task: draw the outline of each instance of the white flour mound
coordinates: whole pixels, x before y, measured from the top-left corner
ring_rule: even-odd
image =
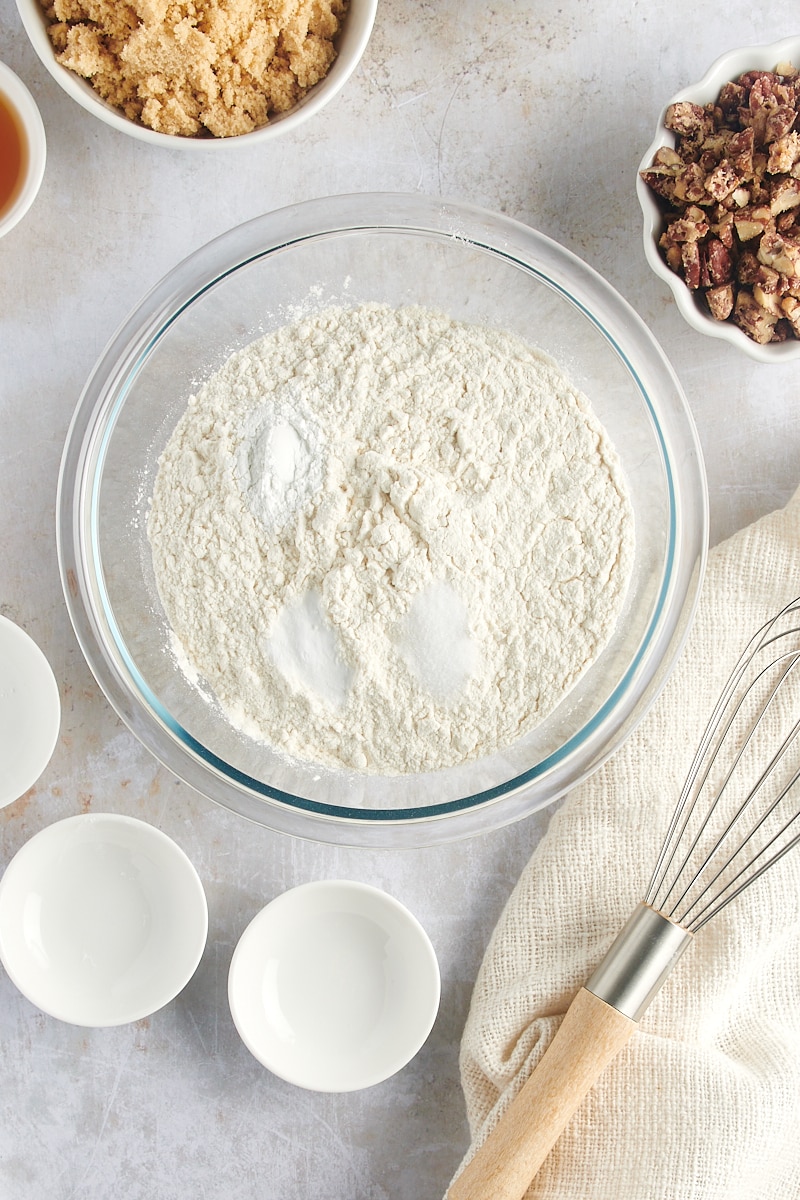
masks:
[[[191,667],[208,683],[231,722],[246,733],[311,762],[387,774],[432,770],[486,755],[509,745],[549,714],[599,654],[614,629],[624,598],[633,559],[633,518],[618,460],[588,402],[546,357],[504,332],[456,322],[427,310],[367,305],[353,309],[331,309],[269,334],[236,354],[192,397],[161,458],[147,524],[156,578],[165,613]]]

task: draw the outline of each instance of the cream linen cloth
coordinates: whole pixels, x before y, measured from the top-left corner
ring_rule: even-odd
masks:
[[[769,871],[700,932],[645,1015],[632,1040],[598,1082],[549,1157],[526,1196],[546,1200],[794,1200],[800,1199],[800,846]],[[734,662],[759,626],[800,592],[800,491],[785,509],[770,515],[711,551],[697,616],[682,656],[661,696],[634,734],[594,776],[573,791],[556,814],[506,906],[480,969],[462,1042],[461,1069],[474,1152],[548,1045],[574,993],[584,983],[644,893],[695,747]]]

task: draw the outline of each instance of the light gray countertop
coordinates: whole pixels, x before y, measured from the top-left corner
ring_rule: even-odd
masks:
[[[49,139],[44,185],[30,215],[0,243],[0,609],[36,638],[52,664],[61,690],[64,720],[55,756],[35,788],[0,814],[0,870],[28,837],[56,818],[83,811],[125,812],[153,822],[176,839],[196,864],[210,901],[210,937],[199,970],[180,997],[147,1021],[102,1031],[74,1028],[38,1013],[0,971],[0,1200],[104,1200],[111,1196],[163,1200],[427,1200],[441,1195],[469,1140],[458,1077],[458,1046],[475,975],[495,921],[548,820],[545,813],[478,839],[433,849],[396,852],[353,850],[289,840],[216,808],[159,767],[117,720],[83,662],[62,601],[55,550],[54,507],[59,458],[72,411],[91,367],[117,325],[150,286],[189,252],[243,220],[302,199],[350,191],[416,191],[475,202],[533,225],[585,258],[630,300],[661,342],[681,379],[697,421],[709,476],[712,542],[785,502],[800,481],[800,402],[797,366],[764,366],[688,328],[644,261],[633,180],[663,102],[728,49],[798,33],[796,4],[778,0],[768,8],[731,0],[723,12],[706,0],[675,0],[667,6],[624,0],[589,6],[583,0],[381,1],[374,33],[361,67],[333,103],[298,132],[260,150],[201,157],[154,148],[106,128],[63,95],[32,54],[12,0],[0,0],[0,58],[23,78],[39,102]],[[302,881],[344,876],[382,886],[408,905],[428,930],[439,956],[444,983],[440,1015],[428,1043],[408,1067],[384,1085],[343,1096],[313,1094],[283,1083],[258,1065],[236,1035],[225,1000],[227,972],[234,945],[249,919],[274,895]]]

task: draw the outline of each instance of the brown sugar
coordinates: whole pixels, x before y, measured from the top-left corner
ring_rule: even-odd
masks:
[[[349,0],[81,0],[42,0],[58,62],[88,80],[99,96],[134,120],[165,135],[228,137],[248,133],[293,107],[311,87],[325,76],[336,56],[336,41]]]

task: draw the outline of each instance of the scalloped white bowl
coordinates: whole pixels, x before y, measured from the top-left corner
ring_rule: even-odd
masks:
[[[88,82],[58,62],[47,32],[47,21],[38,0],[16,0],[21,21],[37,55],[46,69],[64,91],[87,111],[117,130],[153,145],[202,153],[232,146],[249,147],[261,146],[296,129],[331,101],[341,90],[356,68],[367,46],[374,22],[378,0],[352,0],[342,28],[337,56],[326,76],[310,89],[292,109],[271,119],[268,124],[245,134],[232,137],[188,137],[165,134],[136,123],[100,97]]]
[[[643,239],[645,256],[653,272],[669,286],[681,314],[690,326],[700,333],[726,341],[757,361],[764,363],[783,363],[800,359],[800,339],[760,346],[733,323],[718,321],[710,315],[701,298],[692,293],[681,278],[668,267],[658,248],[658,241],[664,226],[663,212],[657,199],[638,173],[650,166],[657,150],[662,146],[675,146],[675,135],[663,124],[667,109],[673,102],[688,101],[701,105],[715,101],[723,84],[752,69],[771,70],[781,61],[789,61],[800,67],[800,36],[793,36],[770,44],[743,47],[726,53],[716,60],[700,81],[686,87],[671,97],[662,110],[653,140],[642,158],[636,180],[636,189],[644,220]]]

